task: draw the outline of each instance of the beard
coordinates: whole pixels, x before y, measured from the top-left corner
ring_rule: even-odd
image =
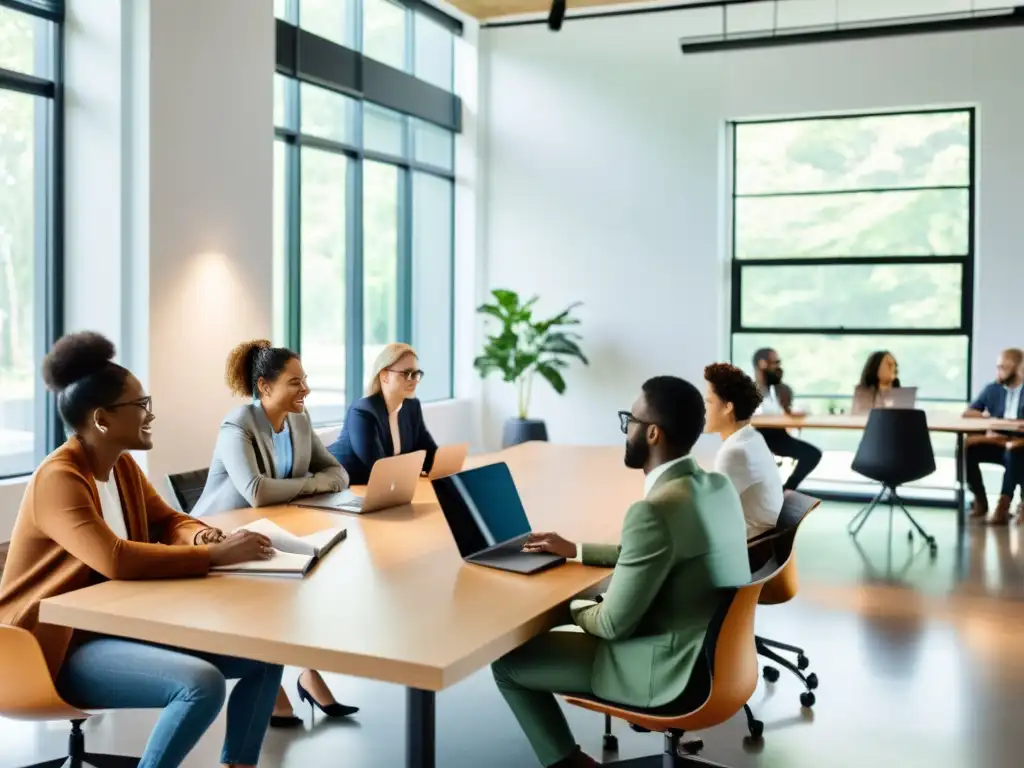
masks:
[[[627,438],[624,456],[624,460],[625,466],[631,469],[642,469],[646,464],[649,458],[650,451],[650,447],[647,442],[644,430],[638,430],[634,438]]]
[[[1015,372],[1008,373],[1010,374],[1003,375],[998,378],[998,383],[1004,386],[1008,385],[1014,382],[1017,377],[1017,373]]]
[[[775,386],[781,383],[782,379],[782,372],[781,368],[776,370],[764,370],[764,381],[767,386]]]

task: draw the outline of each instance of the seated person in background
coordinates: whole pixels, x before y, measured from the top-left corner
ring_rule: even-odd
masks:
[[[970,518],[977,520],[985,518],[988,513],[988,502],[980,467],[981,463],[999,464],[1005,468],[999,500],[989,522],[994,525],[1006,525],[1011,518],[1010,509],[1016,487],[1024,480],[1024,440],[1009,434],[990,431],[987,435],[969,436],[966,442],[967,483],[974,497]],[[1024,400],[1021,396],[1023,379],[1021,371],[1024,354],[1020,349],[1011,348],[1003,351],[997,361],[997,376],[995,381],[987,385],[964,412],[963,417],[1019,420],[1024,418]],[[1018,524],[1024,519],[1024,499],[1018,509]]]
[[[297,354],[285,348],[274,348],[267,340],[253,340],[239,345],[228,355],[225,380],[233,394],[251,401],[231,411],[221,424],[205,488],[192,513],[195,518],[242,508],[286,504],[301,496],[343,490],[349,484],[345,471],[323,446],[304,407],[304,399],[309,393],[304,370]],[[304,670],[297,683],[299,698],[316,705],[330,717],[344,717],[358,712],[357,708],[336,703],[322,677],[315,670]],[[275,727],[296,727],[303,722],[294,716],[288,697],[281,688],[271,725]]]
[[[755,382],[738,368],[729,364],[719,363],[707,366],[704,371],[707,388],[704,400],[707,414],[706,432],[720,434],[723,440],[715,459],[715,470],[730,478],[739,495],[746,523],[746,535],[748,540],[774,529],[783,506],[784,496],[781,478],[773,456],[761,434],[750,425],[750,418],[763,399]]]
[[[803,414],[792,409],[793,392],[782,380],[783,372],[780,359],[776,351],[770,348],[763,348],[754,353],[753,360],[755,376],[763,401],[758,412],[766,415],[783,413],[798,416]],[[762,428],[757,428],[774,455],[796,459],[796,467],[783,486],[788,490],[795,490],[820,462],[822,454],[819,449],[807,442],[794,437],[784,428]]]
[[[277,665],[90,633],[73,633],[69,628],[39,623],[40,601],[107,580],[177,579],[206,576],[211,567],[269,558],[273,552],[269,540],[250,531],[227,535],[168,507],[128,452],[152,450],[152,401],[137,378],[114,361],[114,344],[96,333],[76,333],[60,339],[43,361],[43,381],[57,396],[58,411],[73,435],[42,462],[28,485],[18,514],[0,586],[0,623],[20,627],[35,635],[60,695],[76,707],[103,709],[162,709],[139,763],[142,768],[179,767],[219,714],[224,704],[227,678],[239,681],[231,693],[221,761],[225,765],[256,766],[283,670]]]
[[[747,584],[750,579],[743,515],[738,495],[726,477],[703,471],[689,453],[705,427],[704,403],[698,390],[684,380],[666,376],[648,380],[630,412],[620,413],[621,427],[626,436],[625,465],[645,472],[645,499],[634,503],[625,515],[620,545],[575,544],[554,533],[533,533],[525,547],[526,551],[550,552],[594,566],[615,567],[603,602],[573,601],[570,606],[571,619],[583,632],[549,632],[534,638],[493,664],[493,672],[499,687],[543,766],[597,766],[577,745],[553,692],[592,695],[629,706],[649,708],[667,704],[682,695],[700,658],[705,632],[721,601],[719,589]]]
[[[894,389],[901,386],[898,377],[898,366],[894,357],[889,351],[881,350],[872,353],[868,358],[862,371],[859,383],[855,389],[852,413],[865,413],[876,407],[886,407],[886,395]]]
[[[423,450],[427,453],[422,471],[429,472],[433,464],[437,446],[424,422],[420,403],[415,397],[416,388],[423,375],[415,352],[409,344],[393,343],[386,346],[376,359],[366,389],[366,396],[349,407],[340,435],[328,449],[346,470],[353,485],[367,484],[373,464],[381,458]]]

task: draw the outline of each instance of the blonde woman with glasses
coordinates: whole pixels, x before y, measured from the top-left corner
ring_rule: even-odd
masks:
[[[428,472],[432,467],[437,446],[424,422],[420,403],[415,397],[417,386],[425,373],[419,368],[416,352],[409,344],[393,343],[386,346],[376,358],[366,389],[366,396],[349,406],[340,436],[327,450],[344,466],[353,485],[367,484],[372,466],[379,458],[425,450],[426,456],[423,471]]]

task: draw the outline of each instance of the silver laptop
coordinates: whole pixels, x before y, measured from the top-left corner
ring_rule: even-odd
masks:
[[[431,470],[428,474],[429,478],[434,479],[448,476],[461,471],[469,450],[469,443],[461,443],[441,446],[436,451]]]
[[[855,390],[851,412],[854,415],[867,413],[874,408],[914,409],[916,403],[917,387],[904,387],[894,388],[885,393],[877,392],[873,389],[858,386]]]
[[[364,496],[359,496],[350,490],[335,493],[314,495],[302,498],[297,502],[297,506],[357,513],[367,513],[412,503],[426,456],[424,449],[415,452],[379,459],[373,465]]]

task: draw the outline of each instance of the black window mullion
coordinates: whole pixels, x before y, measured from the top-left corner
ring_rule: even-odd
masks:
[[[347,210],[345,214],[348,220],[346,252],[346,402],[353,402],[362,396],[364,327],[363,322],[363,268],[364,260],[363,161],[349,161],[347,168]]]
[[[288,346],[301,354],[302,350],[301,318],[302,230],[302,196],[301,173],[302,147],[297,143],[285,143],[285,256],[286,260],[285,277],[285,327]]]
[[[399,168],[398,179],[397,241],[398,247],[396,271],[397,314],[396,323],[398,331],[398,341],[412,343],[412,297],[413,255],[412,251],[413,215],[411,170]]]

